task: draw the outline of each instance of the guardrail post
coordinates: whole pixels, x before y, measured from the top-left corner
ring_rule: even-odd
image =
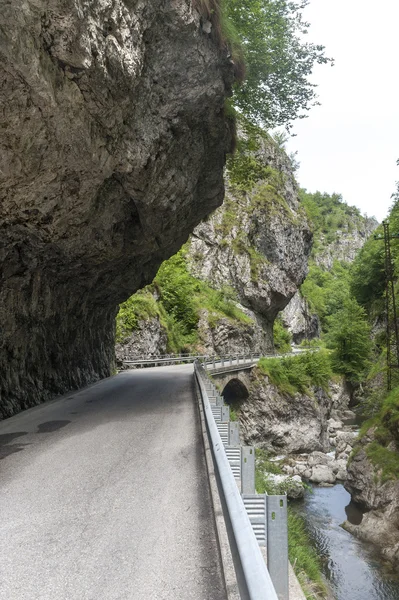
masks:
[[[229,359],[229,365],[232,366],[232,357],[230,354]]]
[[[237,355],[236,360],[236,364],[239,365],[239,355]]]
[[[229,422],[230,418],[230,407],[226,405],[222,405],[221,416],[222,423],[223,422]]]
[[[221,366],[224,367],[224,357],[221,357]]]
[[[229,434],[230,445],[235,446],[239,446],[240,444],[239,429],[239,422],[235,421],[231,421],[229,424],[230,436]]]
[[[289,596],[288,573],[288,537],[287,514],[287,495],[269,495],[267,498],[267,563],[269,572],[279,600],[288,600]]]
[[[213,356],[213,369],[215,369],[215,356]]]
[[[250,446],[243,446],[241,450],[241,476],[242,494],[255,494],[255,448]]]

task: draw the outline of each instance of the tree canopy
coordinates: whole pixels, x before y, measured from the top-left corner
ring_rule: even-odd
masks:
[[[236,35],[240,39],[246,67],[246,76],[244,82],[235,89],[233,101],[238,110],[251,120],[269,128],[283,125],[288,126],[294,119],[306,116],[306,111],[318,103],[314,85],[308,79],[315,64],[333,62],[325,56],[323,46],[304,41],[304,36],[308,30],[310,24],[303,20],[302,12],[309,0],[296,1],[280,0],[225,0],[223,6],[224,15],[234,26]]]
[[[360,380],[368,364],[371,349],[370,328],[367,322],[364,309],[352,298],[347,298],[344,303],[341,309],[329,317],[329,330],[326,337],[328,346],[333,350],[331,359],[333,370],[346,376],[349,381],[355,382]]]

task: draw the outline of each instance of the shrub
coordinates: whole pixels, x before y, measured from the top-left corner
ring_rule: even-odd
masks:
[[[277,318],[274,323],[273,330],[274,347],[281,353],[285,353],[290,352],[291,348],[292,336],[290,332],[285,328],[280,318]]]
[[[138,327],[139,321],[149,319],[159,315],[159,309],[156,301],[151,292],[151,288],[148,287],[132,296],[130,298],[120,305],[118,314],[116,320],[116,342],[122,342]]]
[[[371,461],[380,471],[380,481],[383,483],[391,479],[399,479],[399,453],[383,446],[378,441],[374,441],[366,447],[366,454]]]
[[[304,393],[308,393],[311,386],[321,387],[327,390],[329,382],[332,376],[329,355],[328,351],[320,350],[322,351],[304,353],[299,355],[281,358],[262,358],[257,365],[260,372],[268,376],[272,384],[276,385],[282,392],[292,396],[297,392]]]

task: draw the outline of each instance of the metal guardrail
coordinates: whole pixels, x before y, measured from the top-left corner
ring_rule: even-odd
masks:
[[[241,366],[248,362],[248,368],[253,363],[257,362],[261,358],[283,358],[296,354],[315,350],[302,349],[294,348],[291,353],[279,354],[261,354],[257,353],[243,354],[214,355],[204,354],[169,354],[154,356],[149,356],[125,355],[122,360],[123,364],[134,365],[156,365],[194,362],[198,360],[208,369],[226,369],[230,367]]]
[[[293,349],[292,352],[279,355],[264,355],[256,354],[228,356],[206,355],[165,355],[154,357],[125,357],[124,363],[142,365],[193,362],[195,375],[201,394],[204,411],[206,427],[215,468],[217,482],[240,594],[242,600],[288,600],[289,589],[288,572],[287,495],[263,495],[255,493],[254,472],[255,474],[254,449],[247,446],[240,446],[239,423],[229,421],[229,407],[225,406],[223,400],[208,375],[250,368],[262,357],[283,358],[303,352],[317,352],[317,349]],[[267,567],[259,546],[267,546]],[[237,446],[241,449],[241,465],[238,461]]]
[[[258,360],[262,355],[258,354],[244,355],[229,355],[225,356],[211,355],[186,355],[183,354],[179,355],[161,355],[152,357],[150,356],[125,356],[122,360],[123,363],[130,364],[144,365],[145,364],[158,364],[194,362],[196,360],[200,360],[203,364],[210,365],[232,366],[241,364],[245,361],[252,360]],[[271,357],[276,355],[267,355]]]
[[[289,597],[277,593],[266,565],[233,473],[216,423],[213,414],[207,391],[208,378],[204,368],[197,360],[194,364],[195,375],[200,389],[204,411],[207,431],[214,461],[220,495],[236,573],[240,594],[242,600],[279,600]],[[288,561],[287,563],[287,582],[288,580]]]
[[[204,355],[162,355],[154,357],[130,357],[125,356],[122,360],[123,363],[135,365],[156,364],[160,364],[193,362],[200,358],[204,358]]]

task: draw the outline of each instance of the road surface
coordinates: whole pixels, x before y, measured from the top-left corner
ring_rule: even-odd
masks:
[[[225,600],[196,404],[193,393],[192,365],[129,371],[52,402],[31,409],[0,423],[0,600]]]

